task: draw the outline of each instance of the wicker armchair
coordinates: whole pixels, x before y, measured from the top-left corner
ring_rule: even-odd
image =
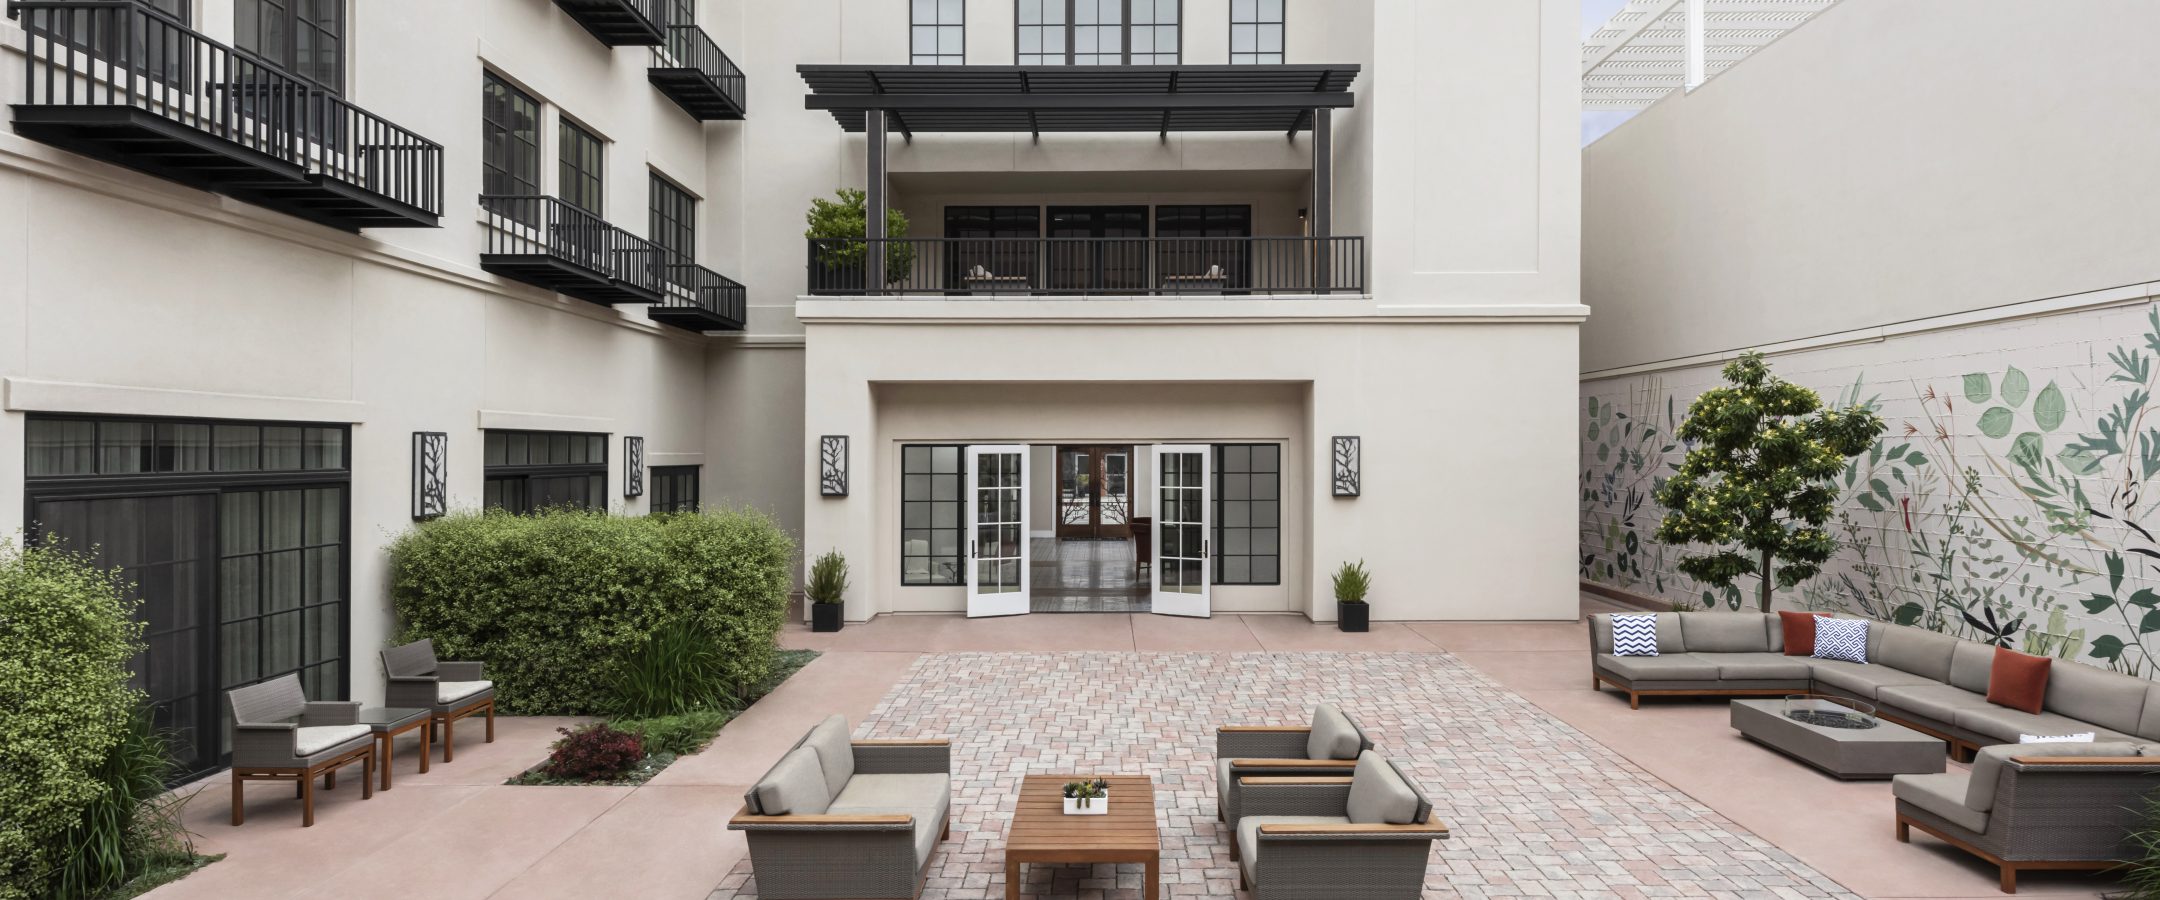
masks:
[[[380,651],[386,677],[385,704],[389,708],[431,709],[431,728],[440,727],[444,762],[454,760],[453,726],[456,720],[482,713],[486,719],[486,743],[495,741],[495,691],[491,681],[485,679],[482,662],[437,661],[431,640],[424,640]]]
[[[356,701],[307,701],[297,673],[227,692],[231,718],[231,825],[238,826],[244,823],[244,784],[251,780],[293,780],[302,806],[303,828],[314,824],[314,779],[323,775],[326,789],[335,789],[337,769],[356,763],[363,765],[362,799],[371,799],[375,761],[375,741],[370,727],[357,723],[360,704]]]
[[[1352,776],[1250,776],[1242,778],[1242,817],[1236,829],[1242,887],[1251,889],[1254,900],[1395,900],[1421,897],[1432,843],[1449,837],[1448,827],[1433,820],[1430,803],[1395,765],[1369,750],[1361,753]]]
[[[2014,894],[2019,870],[2105,870],[2141,854],[2129,836],[2143,825],[2145,797],[2160,786],[2160,756],[2141,756],[2142,745],[2127,743],[2090,743],[2086,744],[2000,745],[1980,749],[1969,772],[1895,776],[1897,840],[1910,843],[1910,830],[1916,828],[1999,867],[2001,891]]]
[[[948,741],[853,741],[844,717],[834,715],[813,729],[745,794],[745,807],[729,821],[728,829],[745,832],[759,897],[769,900],[806,900],[810,898],[913,898],[919,895],[924,875],[939,843],[950,837],[950,753]]]
[[[1239,778],[1246,776],[1309,776],[1346,775],[1355,765],[1358,754],[1375,746],[1356,723],[1334,707],[1323,703],[1315,707],[1311,726],[1219,726],[1216,737],[1218,816],[1235,833],[1239,811]]]

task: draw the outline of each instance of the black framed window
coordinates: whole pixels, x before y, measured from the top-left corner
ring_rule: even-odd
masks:
[[[965,54],[964,15],[965,0],[911,0],[911,22],[910,27],[911,63],[917,65],[957,65],[963,63]]]
[[[344,86],[343,28],[344,0],[235,0],[235,46],[319,87],[341,93]]]
[[[1016,0],[1016,60],[1020,65],[1069,65],[1067,38],[1068,16],[1068,0]]]
[[[1177,65],[1181,56],[1181,0],[1126,0],[1128,16],[1127,53],[1126,63],[1133,65]]]
[[[1021,65],[1171,65],[1181,63],[1182,31],[1182,0],[1015,0],[1016,60]]]
[[[650,175],[649,200],[650,209],[648,234],[652,242],[670,254],[685,261],[694,261],[696,257],[696,197],[655,172]]]
[[[1285,62],[1284,0],[1231,0],[1230,21],[1231,64],[1281,64]]]
[[[594,510],[607,510],[608,440],[605,434],[490,429],[484,433],[484,506],[521,514],[548,507],[564,506]]]
[[[653,514],[674,513],[694,513],[700,509],[700,466],[656,466],[649,470],[650,479],[648,494],[649,512]]]
[[[963,528],[962,449],[961,445],[903,445],[901,456],[902,494],[901,551],[902,585],[956,585],[964,583],[961,535]]]
[[[603,215],[603,141],[596,135],[564,118],[560,123],[559,168],[559,195],[562,200],[579,209],[597,216]]]
[[[1216,554],[1214,583],[1221,584],[1280,585],[1281,485],[1280,444],[1216,444],[1214,534]]]
[[[536,98],[513,86],[492,72],[485,72],[483,79],[483,193],[493,195],[533,196],[540,194],[541,156],[538,140],[540,109]]]

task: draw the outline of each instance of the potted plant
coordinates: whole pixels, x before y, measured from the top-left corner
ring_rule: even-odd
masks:
[[[836,632],[843,627],[844,594],[849,582],[844,555],[836,550],[822,555],[814,561],[804,592],[811,601],[813,632]]]
[[[1333,589],[1338,605],[1338,625],[1342,632],[1369,632],[1369,605],[1366,600],[1371,584],[1371,578],[1362,561],[1355,563],[1344,562],[1333,576]]]
[[[812,290],[861,291],[865,288],[867,245],[865,241],[867,216],[865,191],[851,188],[836,189],[837,201],[814,197],[807,212],[805,237],[818,242],[812,245]],[[911,273],[915,252],[912,244],[897,240],[886,245],[886,284],[903,282]],[[905,239],[909,226],[908,218],[902,210],[887,208],[885,237]]]
[[[1068,782],[1063,788],[1063,812],[1068,815],[1101,815],[1107,813],[1108,798],[1106,782],[1099,778],[1093,780]]]

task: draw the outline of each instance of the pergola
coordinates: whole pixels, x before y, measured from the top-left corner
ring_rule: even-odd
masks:
[[[1331,111],[1356,105],[1350,89],[1361,68],[1356,65],[1003,66],[802,65],[797,68],[809,88],[807,109],[829,111],[843,131],[866,133],[868,182],[865,238],[881,239],[887,204],[888,132],[896,128],[911,143],[916,133],[1029,133],[1038,141],[1043,133],[1155,132],[1165,141],[1171,132],[1281,132],[1293,140],[1299,131],[1312,131],[1313,198],[1309,220],[1314,236],[1327,237],[1331,230]],[[883,254],[870,253],[873,280],[882,268]]]

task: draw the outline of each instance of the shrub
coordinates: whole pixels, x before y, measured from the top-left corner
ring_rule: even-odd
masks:
[[[133,605],[118,571],[100,569],[84,557],[62,549],[17,549],[0,540],[0,899],[52,896],[66,857],[70,831],[83,825],[87,810],[112,790],[101,777],[116,748],[127,740],[141,696],[128,687],[130,659],[139,651],[141,626],[132,620]]]
[[[599,714],[616,704],[610,680],[662,629],[676,622],[704,634],[718,652],[726,685],[754,686],[768,676],[791,585],[792,542],[768,517],[747,510],[654,517],[618,517],[596,512],[557,510],[531,515],[460,513],[416,525],[391,544],[393,602],[402,624],[402,640],[432,638],[441,658],[484,661],[503,712],[513,714]]]
[[[554,779],[589,782],[619,779],[646,756],[638,735],[617,730],[604,723],[594,723],[574,729],[559,728],[558,732],[564,736],[551,746],[549,759],[541,768],[542,773]]]
[[[818,246],[819,263],[829,268],[854,268],[862,265],[867,253],[867,243],[861,240],[867,233],[867,193],[862,189],[842,188],[835,191],[838,202],[814,197],[806,214],[806,238],[833,241],[856,239],[848,243],[829,243]],[[887,281],[903,281],[911,270],[915,255],[913,245],[903,241],[886,244]],[[904,211],[889,207],[886,211],[885,238],[905,238],[910,225]]]
[[[121,738],[96,773],[105,790],[83,810],[83,814],[63,838],[64,858],[54,884],[58,898],[104,897],[155,868],[192,864],[193,847],[179,814],[187,797],[167,791],[165,781],[174,771],[166,734],[156,729],[149,708],[139,705]]]
[[[674,715],[698,710],[719,708],[734,701],[740,685],[729,682],[730,673],[727,659],[712,636],[689,622],[677,621],[664,625],[620,663],[610,679],[611,714],[641,718]]]
[[[844,594],[849,582],[846,561],[843,554],[835,550],[822,555],[815,560],[805,587],[805,593],[815,604],[838,604],[844,602]]]
[[[696,753],[706,747],[736,713],[728,710],[700,710],[687,713],[649,718],[618,720],[610,723],[620,730],[638,734],[646,751],[655,754],[665,753],[680,756]]]

